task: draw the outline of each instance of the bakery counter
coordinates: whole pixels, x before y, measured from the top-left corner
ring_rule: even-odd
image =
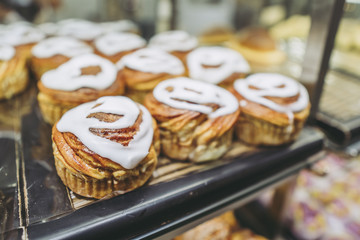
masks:
[[[0,236],[4,239],[84,239],[107,238],[128,239],[133,238],[168,239],[210,218],[226,211],[240,206],[256,196],[265,189],[272,188],[298,173],[300,169],[304,168],[316,160],[318,155],[322,153],[323,143],[323,135],[316,129],[306,126],[297,140],[292,144],[280,147],[258,148],[247,146],[239,142],[234,142],[228,153],[217,161],[201,164],[172,161],[160,155],[158,167],[146,185],[131,192],[119,193],[111,198],[96,200],[78,196],[65,187],[56,173],[51,145],[51,126],[43,121],[36,98],[36,90],[32,87],[24,94],[28,94],[27,101],[22,102],[17,97],[13,100],[16,104],[12,111],[17,112],[18,121],[12,120],[14,138],[2,137],[1,152],[5,160],[1,169],[8,169],[1,187],[2,192],[0,210],[6,211],[1,220]],[[21,111],[25,106],[28,111]]]

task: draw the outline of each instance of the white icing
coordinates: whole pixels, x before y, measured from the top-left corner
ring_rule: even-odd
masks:
[[[144,159],[149,152],[153,137],[152,118],[147,109],[141,105],[134,102],[127,97],[119,96],[115,97],[104,97],[100,98],[96,101],[83,104],[66,112],[57,124],[57,129],[61,132],[70,132],[77,136],[84,145],[92,151],[103,157],[107,158],[119,164],[127,169],[133,169],[140,161]],[[140,125],[139,130],[127,146],[96,135],[89,131],[90,128],[109,129],[121,129],[131,127],[138,118],[140,111],[142,112],[142,121]],[[113,122],[107,122],[101,121],[95,118],[87,118],[88,115],[97,112],[109,113],[124,116]],[[102,105],[95,107],[98,104]]]
[[[32,48],[32,53],[35,57],[42,58],[48,58],[52,57],[56,55],[62,55],[70,58],[73,57],[93,52],[91,47],[85,43],[73,38],[67,37],[53,37],[44,40],[40,42]]]
[[[42,75],[41,80],[44,86],[48,88],[66,91],[71,91],[76,90],[80,88],[86,87],[96,89],[98,90],[105,89],[112,85],[116,79],[117,75],[117,70],[114,64],[108,60],[94,54],[86,54],[84,55],[78,56],[71,59],[57,68],[58,69],[51,70]],[[98,66],[102,69],[98,74],[94,75],[81,75],[81,69],[89,66]]]
[[[158,73],[166,73],[174,75],[179,75],[184,73],[185,69],[182,63],[179,59],[168,53],[162,50],[153,48],[144,48],[125,56],[116,64],[119,70],[125,66],[134,70],[145,72],[153,73],[157,74]]]
[[[42,32],[48,36],[52,36],[56,34],[58,30],[58,24],[50,22],[45,22],[47,23],[44,23],[37,25],[37,28],[42,31]]]
[[[102,28],[103,28],[105,32],[137,32],[138,30],[138,28],[135,23],[129,20],[118,20],[120,21],[109,22],[105,22],[100,24]]]
[[[16,52],[14,48],[12,46],[5,44],[0,44],[0,60],[3,61],[8,61],[14,57]]]
[[[8,44],[12,46],[24,45],[27,44],[34,43],[40,41],[45,38],[45,36],[39,29],[35,28],[28,24],[20,23],[8,25],[7,26],[0,29],[0,43]]]
[[[235,81],[234,86],[235,90],[244,97],[244,98],[262,105],[271,109],[278,112],[287,114],[289,119],[289,123],[292,124],[294,119],[293,112],[298,112],[303,110],[308,106],[309,98],[307,91],[304,86],[303,86],[295,80],[280,74],[272,73],[258,73],[249,76],[245,79],[239,79]],[[280,97],[284,98],[297,96],[299,94],[298,100],[290,104],[284,105],[280,105],[265,97]],[[250,88],[250,86],[257,88],[258,89],[254,89]]]
[[[77,19],[68,19],[59,22],[59,28],[57,34],[57,35],[62,36],[70,36],[78,39],[87,41],[92,40],[104,33],[103,32],[103,30],[100,25],[89,21]]]
[[[246,73],[250,72],[250,67],[248,63],[241,54],[231,49],[226,48],[222,47],[200,47],[189,53],[187,57],[187,64],[189,71],[189,76],[192,78],[212,83],[217,84],[229,77],[234,73]]]
[[[128,33],[112,32],[114,33],[109,33],[96,39],[95,42],[96,49],[106,55],[111,56],[124,51],[128,51],[144,47],[146,45],[146,41],[142,38],[136,34]]]
[[[209,118],[214,118],[233,113],[238,109],[239,105],[237,100],[231,93],[224,89],[215,85],[183,77],[179,77],[163,81],[156,86],[153,92],[154,97],[159,101],[171,107],[200,112],[208,115]],[[217,110],[213,111],[211,107],[203,105],[201,104],[208,104],[213,103],[220,106]],[[172,91],[167,90],[171,87]]]
[[[161,49],[168,52],[177,51],[183,51],[183,52],[192,50],[198,46],[198,42],[197,38],[188,34],[187,32],[179,30],[175,30],[173,31],[168,31],[157,34],[150,39],[149,44],[150,47],[160,48]]]

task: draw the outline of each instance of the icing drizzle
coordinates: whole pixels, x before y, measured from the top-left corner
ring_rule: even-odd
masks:
[[[87,41],[92,40],[99,36],[103,33],[103,30],[100,25],[89,21],[77,19],[65,19],[67,20],[60,21],[59,24],[59,28],[57,34],[57,35],[62,36],[71,36],[78,39]]]
[[[149,42],[149,46],[152,47],[159,48],[163,50],[168,52],[177,51],[183,51],[183,52],[192,50],[193,49],[198,46],[198,41],[196,37],[189,35],[187,32],[179,30],[175,30],[173,31],[168,31],[160,33],[152,37]]]
[[[187,57],[187,64],[189,71],[189,76],[192,78],[212,83],[217,84],[221,82],[230,76],[234,73],[246,73],[250,72],[250,67],[247,61],[243,57],[243,56],[234,50],[222,47],[200,47],[189,53]]]
[[[35,28],[31,25],[27,23],[25,23],[19,22],[21,23],[16,23],[8,25],[0,29],[0,43],[4,43],[12,46],[16,46],[21,45],[33,43],[40,41],[45,38],[45,34],[40,31],[40,30]]]
[[[292,123],[294,118],[293,112],[298,112],[303,110],[308,106],[309,98],[307,91],[304,86],[299,83],[293,79],[280,74],[272,73],[259,73],[248,76],[246,79],[239,79],[234,83],[234,87],[236,91],[240,94],[246,99],[250,101],[255,102],[271,109],[278,112],[287,114],[289,118],[289,122]],[[284,105],[280,105],[265,97],[280,97],[284,98],[297,96],[299,95],[298,100],[290,104]],[[255,89],[251,88],[251,86],[257,88]]]
[[[0,60],[3,61],[8,61],[12,59],[15,55],[15,50],[12,46],[5,44],[1,44],[0,42]]]
[[[44,86],[48,88],[66,91],[71,91],[76,90],[80,88],[86,87],[95,89],[100,90],[105,89],[112,85],[116,79],[117,75],[117,70],[114,64],[108,60],[94,54],[86,54],[84,55],[78,56],[71,59],[57,68],[58,69],[51,70],[42,75],[41,80]],[[95,75],[82,75],[82,68],[90,67],[93,66],[99,66],[101,71]]]
[[[140,161],[144,159],[149,152],[153,137],[152,118],[147,109],[143,106],[134,102],[128,98],[123,96],[117,96],[115,97],[102,97],[95,101],[80,105],[72,109],[65,113],[57,124],[57,129],[61,132],[69,132],[74,134],[88,148],[92,151],[101,156],[109,159],[119,164],[127,169],[133,169]],[[96,135],[90,132],[89,128],[112,129],[121,129],[131,127],[139,116],[141,110],[142,114],[142,121],[140,125],[139,130],[127,146],[121,144]],[[86,118],[89,114],[98,112],[109,113],[123,116],[114,122],[107,122],[101,121],[95,118]]]
[[[96,39],[95,41],[95,45],[98,50],[104,54],[110,56],[114,55],[120,52],[132,50],[143,47],[146,45],[146,41],[142,38],[136,34],[128,33],[112,32],[114,33],[109,33]]]
[[[209,118],[215,118],[235,112],[239,106],[237,99],[229,92],[222,88],[212,84],[199,81],[184,77],[180,77],[163,81],[156,86],[153,92],[155,99],[171,107],[199,112],[207,114]],[[202,104],[214,103],[220,106],[215,112],[211,107]]]
[[[125,66],[132,69],[144,72],[155,73],[166,73],[174,75],[179,75],[184,73],[185,71],[184,67],[182,63],[179,59],[168,53],[162,50],[153,48],[144,48],[137,51],[131,54],[124,56],[120,61],[116,63],[118,69],[122,69]]]
[[[49,58],[59,54],[70,58],[84,54],[90,53],[93,51],[91,47],[84,43],[76,39],[68,37],[53,37],[44,40],[40,42],[32,48],[32,53],[35,57],[42,58]]]

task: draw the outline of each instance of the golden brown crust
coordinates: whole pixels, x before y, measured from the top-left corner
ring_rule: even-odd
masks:
[[[212,119],[208,119],[206,115],[193,111],[173,108],[157,101],[151,93],[145,97],[144,104],[157,121],[160,130],[162,150],[163,153],[171,158],[182,160],[189,159],[193,161],[201,161],[214,160],[224,153],[231,143],[232,135],[232,129],[237,120],[239,114],[239,110],[231,114]]]
[[[133,169],[127,169],[116,163],[95,153],[86,147],[74,134],[66,132],[64,133],[58,131],[55,124],[52,129],[52,135],[54,155],[58,174],[67,186],[76,193],[88,197],[100,198],[115,191],[129,191],[142,185],[151,177],[152,173],[156,166],[157,162],[157,154],[154,145],[152,144],[149,150],[149,154]],[[119,130],[107,129],[91,129],[91,132],[97,135],[119,143],[125,146],[129,143],[137,132],[142,119],[141,114],[134,125],[128,128]],[[112,121],[110,113],[99,116],[92,116],[100,119]],[[153,143],[157,141],[156,127],[155,130],[154,139]]]
[[[55,56],[48,58],[38,58],[34,56],[32,56],[31,61],[31,69],[35,75],[37,80],[40,80],[42,75],[46,72],[50,70],[55,69],[61,65],[71,59],[67,57],[62,55],[55,55]]]
[[[25,59],[17,49],[14,57],[8,61],[0,61],[0,99],[8,99],[17,94],[21,92],[27,87],[28,81],[28,73],[26,63],[26,57]]]

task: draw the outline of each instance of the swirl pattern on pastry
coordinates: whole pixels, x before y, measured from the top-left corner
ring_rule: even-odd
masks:
[[[126,169],[132,169],[142,160],[146,157],[149,151],[153,138],[152,117],[146,108],[141,105],[134,102],[126,97],[118,96],[116,97],[104,97],[100,98],[96,101],[83,104],[66,112],[57,124],[57,129],[61,132],[69,132],[73,134],[90,150],[99,155],[119,164]],[[114,115],[113,121],[103,121],[95,116],[102,113]]]
[[[88,45],[76,39],[68,37],[53,37],[44,40],[40,42],[32,48],[32,53],[35,57],[42,58],[48,58],[52,57],[56,55],[62,55],[70,58],[73,57],[93,52],[92,48]]]
[[[242,56],[242,55],[235,51],[227,48],[221,47],[200,47],[189,53],[187,57],[187,66],[189,70],[189,76],[192,78],[212,83],[217,84],[221,82],[235,73],[247,73],[250,71],[250,67],[248,63]]]
[[[209,118],[215,118],[236,112],[239,106],[236,98],[231,93],[224,89],[215,85],[182,77],[171,79],[162,82],[157,85],[153,92],[153,94],[156,100],[174,108],[194,111],[207,114]],[[205,104],[215,104],[219,106],[219,108],[215,110],[211,107]]]
[[[309,102],[309,97],[307,91],[304,86],[297,82],[293,79],[280,74],[272,73],[258,73],[250,76],[245,79],[238,79],[234,84],[234,89],[246,99],[253,102],[257,103],[278,112],[287,114],[289,118],[289,122],[292,122],[294,117],[293,113],[298,112],[304,110],[308,106]],[[270,99],[268,99],[272,97],[279,98],[286,98],[297,97],[296,101],[286,104],[280,104]]]
[[[5,44],[1,44],[0,42],[0,61],[7,61],[11,59],[15,56],[16,51],[15,50],[12,46]]]
[[[116,80],[117,74],[117,70],[114,64],[108,60],[100,57],[94,54],[87,54],[75,57],[60,66],[56,69],[48,71],[42,76],[41,81],[45,87],[52,89],[67,91],[71,91],[86,87],[95,89],[100,90],[108,88]],[[98,72],[94,74],[83,74],[83,70],[90,67],[96,67],[98,70]]]
[[[120,52],[132,50],[144,47],[146,45],[146,41],[138,35],[130,33],[126,33],[112,32],[114,33],[109,33],[100,37],[95,40],[95,45],[97,49],[98,50],[104,54],[110,56],[114,55]]]
[[[155,73],[155,74],[160,73],[166,73],[174,75],[179,75],[184,73],[185,69],[182,63],[179,59],[164,51],[159,49],[151,48],[145,48],[137,51],[124,57],[118,62],[116,64],[119,70],[120,69],[127,67],[131,69],[144,72]]]
[[[23,23],[13,23],[15,24],[8,25],[0,30],[0,43],[4,43],[8,44],[12,46],[16,46],[28,44],[33,43],[40,41],[45,38],[45,34],[43,34],[40,30],[33,27],[29,24]]]
[[[94,40],[94,39],[102,34],[103,34],[103,30],[100,25],[97,24],[89,21],[77,19],[68,19],[61,21],[57,24],[59,24],[59,28],[57,32],[57,35],[62,36],[70,36],[81,40],[88,41]]]
[[[168,31],[160,33],[151,38],[149,42],[149,46],[152,47],[161,49],[168,52],[177,51],[186,52],[184,51],[189,51],[197,47],[198,46],[198,42],[197,38],[188,34],[187,32],[179,30],[176,30],[172,31]]]

